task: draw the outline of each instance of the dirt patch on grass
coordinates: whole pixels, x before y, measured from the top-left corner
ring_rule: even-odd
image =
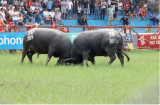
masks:
[[[131,98],[126,101],[128,105],[129,104],[159,104],[159,75],[157,75],[155,76],[148,81],[148,83],[147,83],[143,86],[138,88],[136,92],[129,97]]]
[[[7,86],[14,87],[15,83],[7,82],[0,82],[0,87]]]

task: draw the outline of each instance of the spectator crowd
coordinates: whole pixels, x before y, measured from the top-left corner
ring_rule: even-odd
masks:
[[[87,25],[88,14],[89,15],[93,15],[93,19],[98,20],[104,20],[106,15],[108,15],[108,25],[112,25],[112,21],[114,20],[118,20],[119,15],[119,11],[123,13],[123,18],[119,19],[124,25],[128,25],[131,21],[132,20],[134,20],[134,15],[138,21],[147,20],[148,14],[148,6],[149,0],[119,0],[1,0],[0,3],[0,19],[3,23],[4,24],[8,24],[9,22],[13,22],[13,24],[18,25],[24,25],[37,23],[42,25],[59,24],[63,24],[62,20],[65,19],[76,19],[78,24],[83,25]],[[153,25],[154,25],[159,22],[160,18],[160,16],[159,11],[152,11],[151,14],[150,20],[153,21]],[[84,21],[80,20],[83,19]]]

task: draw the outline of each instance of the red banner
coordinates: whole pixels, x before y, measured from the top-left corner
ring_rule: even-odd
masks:
[[[138,49],[160,49],[160,34],[145,34],[143,35],[138,35]]]

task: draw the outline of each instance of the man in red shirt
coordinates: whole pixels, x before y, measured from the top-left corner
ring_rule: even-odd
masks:
[[[58,8],[59,10],[61,5],[59,0],[55,0],[54,2],[55,8],[55,12],[56,10],[57,12]]]
[[[130,7],[130,5],[128,1],[127,1],[125,2],[124,3],[124,8],[122,9],[126,9],[126,7]]]
[[[29,9],[33,2],[31,1],[33,0],[28,0],[26,4],[26,8]]]

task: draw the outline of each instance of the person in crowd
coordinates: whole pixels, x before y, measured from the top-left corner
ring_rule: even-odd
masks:
[[[120,19],[120,20],[123,24],[124,25],[129,25],[130,21],[131,22],[124,14],[123,18]]]
[[[10,16],[8,6],[5,11],[4,9],[5,17],[6,20],[4,20],[5,24],[8,24],[11,20],[10,21]]]
[[[23,26],[24,26],[23,19],[23,17],[21,13],[20,12],[18,19],[17,18],[18,24],[18,25]]]
[[[23,19],[23,23],[26,23],[27,17],[27,10],[26,12],[24,7],[22,7],[21,14],[22,12]]]
[[[62,23],[63,25],[61,17],[61,13],[60,9],[56,11],[58,12],[55,13],[56,24],[58,25],[59,23],[59,21],[61,25]]]
[[[131,7],[132,4],[133,6],[133,1],[135,0],[128,0]]]
[[[139,19],[140,9],[138,5],[137,5],[135,9],[134,8],[134,13],[136,16],[136,18],[139,22]]]
[[[69,32],[69,31],[68,27],[67,29],[65,29],[63,24],[59,25],[62,26],[57,29],[60,31],[65,32]]]
[[[148,11],[147,7],[147,3],[145,1],[143,4],[143,8],[144,7],[146,11]]]
[[[66,6],[67,4],[66,0],[62,0],[61,3],[61,7],[62,19],[65,19],[66,10]]]
[[[0,20],[0,33],[5,32],[4,27],[1,27],[1,26],[5,26],[6,24],[2,21]]]
[[[160,35],[160,23],[158,23],[157,33],[159,33]]]
[[[68,18],[71,19],[72,19],[72,15],[71,17],[72,13],[73,3],[71,0],[68,1],[70,2],[67,2],[68,6]]]
[[[7,5],[7,1],[5,0],[1,0],[1,5]]]
[[[6,9],[6,8],[4,4],[3,3],[0,7],[0,10],[2,7],[5,11]]]
[[[82,13],[82,8],[80,4],[78,4],[77,10],[77,14],[78,18],[80,18]]]
[[[109,24],[112,25],[113,16],[114,12],[114,7],[113,9],[112,4],[108,9],[109,18],[108,19],[108,26]]]
[[[48,0],[46,4],[47,6],[48,11],[51,11],[52,10],[52,6],[53,4],[52,0]]]
[[[117,2],[115,1],[117,0],[111,0],[111,4],[113,9],[115,10],[115,6]]]
[[[153,19],[153,24],[154,26],[156,22],[158,24],[160,21],[160,13],[157,11],[154,18]]]
[[[83,14],[78,20],[77,23],[78,24],[83,26],[87,26],[88,25],[86,17],[85,19]],[[83,31],[85,31],[85,28],[83,28]]]
[[[33,2],[32,5],[30,7],[31,12],[34,12],[36,8]]]
[[[132,20],[134,20],[133,17],[135,14],[134,13],[134,9],[133,5],[131,5],[129,13],[129,17],[132,17]]]
[[[49,12],[47,11],[47,7],[43,12],[43,16],[45,21],[45,24],[48,24],[49,18]]]
[[[142,20],[144,20],[143,15],[144,17],[145,13],[144,15],[145,9],[142,5],[139,12],[139,13],[141,16]]]
[[[0,20],[4,22],[6,25],[7,21],[6,23],[5,13],[3,8],[1,8],[0,11]]]
[[[123,10],[123,4],[121,0],[119,0],[118,5],[118,10]]]
[[[125,8],[130,7],[130,5],[128,1],[129,0],[125,0],[123,9],[127,9]]]
[[[16,25],[18,25],[18,20],[19,14],[15,8],[14,11],[12,14],[12,22]]]
[[[41,21],[40,12],[38,8],[36,8],[35,11],[35,23],[38,23],[38,25]]]
[[[141,16],[142,20],[147,20],[147,16],[148,16],[146,9],[145,8],[143,12],[141,12]]]
[[[40,13],[42,10],[42,6],[40,0],[37,0],[35,3],[35,8],[39,10]]]
[[[55,11],[52,9],[49,13],[49,19],[51,19],[51,24],[55,24]]]
[[[15,7],[16,7],[16,9],[20,6],[20,2],[18,0],[14,0],[13,2]]]
[[[113,20],[118,20],[118,11],[114,12],[113,16]]]
[[[89,4],[88,0],[84,0],[83,3],[83,9],[82,7],[84,14],[85,16],[86,14],[86,19],[88,19],[88,13],[87,15],[88,11],[88,4]]]
[[[96,0],[94,7],[95,5],[95,19],[98,20],[99,20],[100,8],[100,4],[98,0]]]
[[[89,28],[85,31],[90,31],[95,29],[91,27],[87,27]]]
[[[29,12],[28,10],[27,15],[29,22],[32,22],[34,25],[35,21],[35,12],[34,12],[29,9]]]
[[[155,25],[155,21],[154,23],[155,17],[156,16],[154,12],[155,11],[151,11],[150,20],[153,21],[153,25]]]
[[[130,16],[129,12],[130,14],[130,10],[128,6],[124,9],[123,14],[123,15],[128,16]]]
[[[42,4],[43,8],[47,8],[47,4],[46,6],[48,0],[41,0],[42,2]]]
[[[150,19],[152,22],[155,17],[155,15],[154,11],[151,11]]]
[[[148,29],[145,30],[145,33],[154,33],[154,31],[150,29],[152,28],[150,28],[152,26],[149,24],[147,25]]]
[[[78,7],[77,9],[78,5],[78,0],[74,0],[73,3],[73,19],[76,19],[77,21],[77,17]]]
[[[57,12],[60,8],[61,4],[59,0],[55,0],[54,3],[55,11]]]
[[[118,2],[117,0],[115,7],[115,12],[118,12]]]
[[[20,7],[24,7],[25,5],[25,1],[24,0],[20,0]]]
[[[26,9],[29,9],[33,2],[32,0],[28,0],[26,3]]]
[[[101,10],[101,14],[100,19],[103,20],[105,19],[105,15],[107,3],[106,4],[105,0],[102,0],[101,3],[101,8],[100,6]]]
[[[96,0],[89,0],[90,12],[90,14],[94,14],[95,12],[94,13],[95,9],[95,6],[94,5]]]

